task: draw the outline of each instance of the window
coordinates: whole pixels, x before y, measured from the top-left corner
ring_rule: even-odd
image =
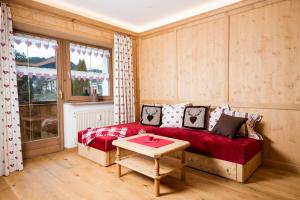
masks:
[[[41,139],[57,137],[58,136],[57,105],[57,70],[56,59],[57,41],[47,38],[43,38],[25,34],[16,33],[14,36],[15,57],[17,73],[17,82],[19,102],[20,118],[20,124],[22,140],[24,142],[34,141]]]
[[[105,100],[111,100],[111,78],[110,80],[111,69],[110,50],[103,48],[97,48],[85,45],[81,45],[73,43],[69,43],[69,49],[70,59],[68,77],[69,86],[67,90],[70,91],[67,99],[72,100],[82,100],[87,101],[91,99],[91,96],[97,96]]]
[[[31,103],[56,102],[57,98],[56,79],[57,75],[56,64],[56,53],[57,43],[55,40],[51,40],[27,35],[16,34],[14,37],[15,43],[14,45],[15,49],[15,56],[17,68],[17,82],[18,86],[19,100],[20,104]]]

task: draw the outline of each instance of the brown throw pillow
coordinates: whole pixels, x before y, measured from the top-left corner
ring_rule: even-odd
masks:
[[[231,138],[232,139],[235,137],[241,127],[247,120],[247,118],[243,118],[230,116],[223,113],[222,113],[217,123],[214,127],[212,131],[213,133]]]
[[[247,118],[247,120],[245,124],[243,125],[239,131],[238,135],[240,136],[244,136],[255,139],[259,140],[263,140],[262,136],[257,132],[256,131],[256,127],[257,125],[261,120],[263,116],[258,114],[244,112],[228,110],[224,110],[224,114],[236,117]]]

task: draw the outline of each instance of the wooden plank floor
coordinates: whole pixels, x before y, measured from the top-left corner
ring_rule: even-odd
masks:
[[[77,155],[77,152],[61,152],[39,157],[33,159],[25,160],[25,169],[20,172],[15,172],[7,177],[0,177],[0,199],[11,200],[18,199],[31,200],[48,199],[63,200],[70,199],[74,200],[78,199],[117,200],[140,200],[144,199],[179,200],[213,200],[218,199],[227,200],[262,200],[272,199],[285,200],[300,199],[300,175],[293,174],[288,172],[265,168],[259,168],[246,184],[242,184],[223,178],[188,168],[187,171],[187,180],[185,184],[175,177],[167,177],[162,180],[161,189],[162,196],[155,198],[153,194],[153,181],[149,178],[127,170],[123,170],[126,174],[120,179],[117,178],[116,169],[115,165],[106,168],[98,165]]]

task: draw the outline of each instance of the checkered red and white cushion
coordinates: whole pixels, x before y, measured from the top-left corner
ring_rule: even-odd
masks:
[[[91,142],[97,137],[102,136],[113,136],[118,138],[122,138],[126,137],[127,132],[128,128],[124,127],[122,128],[118,128],[114,127],[108,128],[102,127],[104,128],[98,128],[90,129],[85,133],[82,134],[82,144],[87,145]]]

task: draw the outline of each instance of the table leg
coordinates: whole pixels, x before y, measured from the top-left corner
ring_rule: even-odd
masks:
[[[116,160],[119,161],[120,161],[120,149],[118,146],[116,149]],[[117,164],[117,172],[119,179],[121,176],[121,165],[119,164]]]
[[[155,172],[156,178],[154,180],[154,187],[155,195],[157,198],[160,194],[160,186],[159,171],[160,166],[159,163],[159,158],[155,158]]]
[[[185,181],[185,166],[183,166],[181,170],[181,180],[184,181]],[[185,164],[185,152],[183,149],[181,159],[181,164]]]
[[[160,179],[154,179],[154,185],[155,195],[157,198],[160,194]]]

